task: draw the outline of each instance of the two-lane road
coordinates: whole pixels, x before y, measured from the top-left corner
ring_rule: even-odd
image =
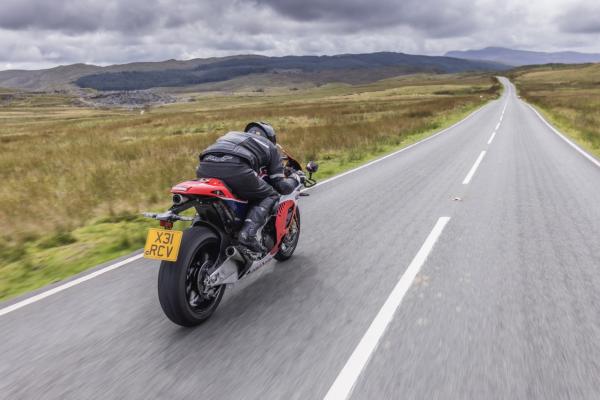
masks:
[[[316,186],[302,202],[303,232],[297,253],[290,261],[271,265],[227,292],[215,316],[206,324],[193,330],[176,327],[163,316],[156,295],[157,262],[138,259],[24,306],[0,314],[0,399],[168,398],[173,399],[278,399],[515,398],[600,398],[600,167],[574,150],[517,97],[511,84],[504,80],[505,94],[457,125],[432,138],[351,173]]]

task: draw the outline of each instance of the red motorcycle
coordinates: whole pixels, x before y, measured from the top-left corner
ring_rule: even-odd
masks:
[[[223,297],[226,287],[242,279],[274,259],[284,262],[293,255],[299,239],[301,223],[298,202],[300,196],[305,195],[300,189],[315,185],[316,181],[312,177],[319,167],[315,162],[308,162],[306,169],[310,176],[304,177],[292,193],[280,196],[264,226],[260,229],[257,237],[267,251],[258,254],[237,243],[237,234],[243,223],[248,206],[247,201],[237,198],[220,179],[206,178],[183,182],[170,189],[173,194],[173,205],[164,214],[147,213],[143,215],[159,220],[161,229],[150,229],[143,255],[148,258],[161,260],[158,281],[158,293],[161,306],[168,318],[176,324],[189,327],[200,324],[211,316]],[[302,172],[301,165],[286,153],[284,158],[286,174]],[[190,221],[192,226],[182,231],[172,230],[175,221]],[[190,208],[196,209],[194,217],[179,215]],[[262,179],[269,180],[265,173]]]

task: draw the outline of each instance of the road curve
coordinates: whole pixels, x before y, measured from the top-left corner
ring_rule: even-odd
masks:
[[[512,85],[502,78],[506,90],[502,97],[442,134],[371,165],[312,189],[310,197],[302,198],[303,231],[297,253],[289,262],[272,264],[228,291],[216,314],[207,324],[192,330],[173,325],[163,315],[156,296],[157,262],[139,259],[0,316],[0,398],[11,399],[190,399],[392,399],[401,398],[600,399],[600,168],[573,149],[516,96]]]

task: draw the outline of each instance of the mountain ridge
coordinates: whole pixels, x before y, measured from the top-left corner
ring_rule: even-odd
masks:
[[[591,63],[600,62],[600,54],[589,53],[585,53],[573,51],[545,52],[513,49],[502,47],[493,46],[480,49],[456,51],[458,50],[446,52],[444,56],[470,60],[496,62],[512,66],[535,65],[555,63],[566,64]]]
[[[268,74],[289,73],[306,80],[315,80],[320,75],[327,75],[331,81],[331,71],[337,71],[338,82],[343,82],[346,73],[353,76],[352,80],[368,82],[373,80],[369,75],[380,79],[404,74],[425,72],[434,73],[480,72],[504,70],[508,67],[498,63],[483,61],[475,61],[449,57],[416,55],[392,52],[376,52],[378,53],[326,55],[316,56],[311,55],[272,57],[257,55],[242,55],[214,58],[200,58],[188,60],[171,60],[99,66],[80,63],[34,71],[20,70],[0,71],[0,87],[34,90],[94,89],[104,91],[117,90],[141,90],[165,87],[180,87],[227,81],[244,76]],[[357,78],[357,72],[365,71],[364,78]]]

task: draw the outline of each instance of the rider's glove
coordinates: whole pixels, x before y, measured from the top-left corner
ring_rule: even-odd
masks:
[[[303,184],[304,180],[302,177],[297,174],[297,172],[292,172],[287,178],[287,179],[295,181],[295,186],[297,186],[301,184]]]
[[[294,176],[295,170],[289,167],[284,167],[284,174],[286,178],[289,178]]]
[[[304,183],[306,180],[306,176],[304,172],[302,171],[296,171],[296,174],[298,178],[299,182],[299,183],[304,184]]]

